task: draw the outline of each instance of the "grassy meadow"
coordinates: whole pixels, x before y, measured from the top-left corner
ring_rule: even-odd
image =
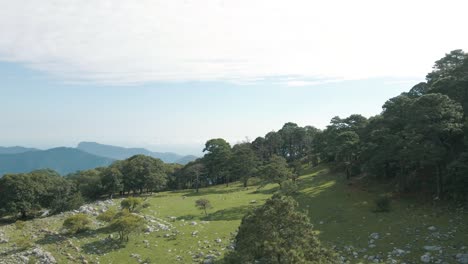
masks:
[[[198,194],[191,190],[157,193],[143,198],[150,205],[139,212],[154,226],[153,230],[131,235],[130,240],[124,247],[119,247],[104,229],[104,224],[94,219],[92,231],[74,235],[65,235],[59,232],[64,219],[69,213],[27,221],[24,227],[19,228],[14,224],[0,226],[0,232],[8,239],[7,243],[0,244],[0,263],[12,263],[8,257],[21,251],[17,246],[32,243],[51,253],[58,263],[200,263],[209,258],[220,260],[231,244],[233,236],[245,212],[263,203],[278,189],[277,185],[270,184],[258,190],[256,185],[244,189],[239,182],[228,186],[217,186],[201,189]],[[443,206],[421,205],[408,199],[393,199],[390,213],[374,213],[374,200],[381,191],[378,186],[371,190],[363,183],[354,180],[350,185],[341,174],[330,173],[327,167],[319,166],[301,177],[298,182],[300,191],[295,197],[300,205],[300,209],[307,212],[322,242],[336,249],[345,262],[354,263],[374,263],[376,259],[382,263],[420,263],[421,255],[430,253],[430,263],[456,263],[454,254],[467,252],[468,243],[468,214],[461,210],[449,210]],[[213,208],[209,209],[207,216],[195,206],[195,200],[205,198],[211,201]],[[117,207],[121,199],[115,199],[112,206]]]

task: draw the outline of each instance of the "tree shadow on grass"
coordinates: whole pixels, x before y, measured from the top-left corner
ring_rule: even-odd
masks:
[[[246,189],[243,187],[239,187],[231,188],[233,187],[228,187],[225,189],[206,188],[200,189],[198,193],[194,191],[186,194],[183,196],[190,197],[195,197],[208,195],[217,194],[221,195],[226,194],[235,193],[240,191],[244,191]]]
[[[84,253],[89,254],[95,254],[100,255],[125,248],[125,243],[121,243],[121,241],[117,239],[107,238],[98,240],[85,244],[81,247]]]
[[[241,205],[243,206],[234,207],[216,211],[217,212],[211,213],[210,213],[206,216],[202,218],[202,220],[209,221],[224,221],[241,220],[244,216],[247,213],[255,208],[257,206],[249,205]]]
[[[65,241],[72,237],[74,237],[80,239],[97,236],[99,234],[109,234],[110,232],[107,227],[108,226],[104,227],[93,230],[92,229],[77,233],[69,233],[65,234],[55,233],[49,233],[45,234],[42,238],[34,242],[37,244],[44,245],[58,243]]]
[[[44,245],[58,243],[65,241],[69,238],[68,237],[60,234],[46,234],[45,236],[34,242],[37,244]]]
[[[208,210],[208,215],[192,215],[194,214],[177,217],[180,219],[183,219],[187,221],[198,219],[202,220],[203,221],[224,221],[241,220],[247,212],[251,211],[252,210],[257,206],[254,205],[245,205],[241,206],[235,207],[219,210],[212,213]]]
[[[279,190],[279,186],[275,186],[277,187],[267,189],[265,188],[258,188],[254,191],[247,194],[259,194],[272,195]]]

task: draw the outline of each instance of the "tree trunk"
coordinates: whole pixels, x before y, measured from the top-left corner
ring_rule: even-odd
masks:
[[[439,163],[437,166],[436,185],[437,183],[437,198],[440,199],[442,194],[442,184],[441,167]]]

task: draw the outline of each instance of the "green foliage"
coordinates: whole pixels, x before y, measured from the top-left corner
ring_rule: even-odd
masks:
[[[147,191],[159,191],[165,189],[167,182],[166,168],[161,160],[142,155],[136,155],[126,160],[122,161],[118,166],[123,175],[123,190],[126,191],[140,192]]]
[[[374,201],[375,203],[375,212],[389,212],[391,209],[391,200],[389,196],[387,195],[381,195]]]
[[[121,207],[122,209],[126,209],[130,212],[132,212],[136,210],[142,203],[142,200],[138,198],[134,197],[130,197],[121,201]]]
[[[257,167],[259,163],[258,159],[254,152],[250,143],[242,143],[240,144],[236,144],[232,149],[232,155],[229,161],[230,174],[232,175],[229,177],[233,180],[237,180],[240,179],[243,183],[244,187],[247,187],[248,180],[256,173]]]
[[[447,191],[450,198],[456,201],[467,203],[468,201],[468,153],[464,153],[459,156],[459,158],[451,163],[448,168],[448,175],[446,185],[447,183]]]
[[[108,194],[110,198],[112,198],[114,194],[119,192],[123,190],[123,175],[119,169],[114,166],[110,166],[103,171],[101,177],[101,183],[103,191],[104,192]]]
[[[110,223],[116,216],[117,214],[117,211],[114,209],[112,208],[102,213],[97,216],[97,220]]]
[[[205,165],[207,170],[208,176],[213,182],[217,184],[224,183],[229,183],[230,180],[229,177],[228,163],[232,154],[230,144],[222,138],[218,138],[216,139],[211,139],[206,142],[203,152],[207,152],[206,153],[203,158],[203,162]]]
[[[129,235],[132,233],[138,232],[142,230],[145,224],[144,218],[138,215],[124,211],[122,211],[116,215],[110,224],[108,229],[112,232],[117,232],[119,236],[119,240],[122,242],[129,240]]]
[[[285,195],[293,195],[298,193],[299,189],[297,183],[293,181],[287,180],[287,181],[282,182],[280,192]]]
[[[207,215],[207,209],[213,208],[212,207],[211,202],[207,199],[199,199],[195,201],[195,206],[201,210],[204,210],[205,215]]]
[[[89,225],[91,224],[91,220],[89,218],[86,214],[77,214],[71,216],[66,219],[65,220],[63,224],[63,228],[67,230],[68,232],[73,234],[85,231],[89,229]]]
[[[72,193],[73,188],[72,184],[52,170],[39,170],[24,174],[12,174],[6,175],[0,179],[0,205],[6,213],[15,214],[20,213],[23,219],[27,217],[43,208],[51,208],[56,205],[56,201],[61,200],[66,201]],[[54,212],[61,208],[53,208]]]
[[[297,210],[298,203],[290,197],[276,194],[266,202],[264,205],[247,214],[242,220],[236,239],[236,244],[235,251],[230,253],[226,259],[230,263],[337,263],[337,257],[330,251],[326,249],[321,245],[314,232],[307,216]]]
[[[270,183],[278,183],[282,188],[282,183],[289,179],[291,179],[294,175],[288,165],[285,159],[277,155],[273,155],[265,165],[260,168],[259,173],[260,177],[264,180],[265,184]]]

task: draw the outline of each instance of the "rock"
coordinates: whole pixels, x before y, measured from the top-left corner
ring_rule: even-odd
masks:
[[[434,226],[432,226],[428,227],[429,232],[430,231],[434,231],[438,229]]]
[[[429,263],[431,261],[431,257],[429,253],[426,253],[420,257],[421,262],[425,263]]]
[[[193,231],[191,235],[193,236],[197,236],[198,235],[198,231]]]
[[[427,251],[436,251],[441,249],[441,247],[437,246],[424,246],[423,249]]]
[[[1,237],[3,238],[0,238],[0,244],[7,243],[9,242],[9,240],[5,238]]]
[[[376,240],[380,238],[380,237],[379,233],[372,233],[369,237],[372,239]]]
[[[164,230],[165,230],[165,231],[170,229],[170,227],[166,225],[159,223],[157,225],[159,229]]]
[[[216,239],[215,240],[216,243],[220,243],[223,241],[219,238],[218,238]]]
[[[395,248],[392,252],[393,255],[398,256],[403,256],[405,253],[406,255],[406,251],[401,249]]]
[[[149,233],[154,232],[154,228],[150,226],[147,226],[145,230],[146,233]]]
[[[367,247],[371,248],[375,248],[377,246],[374,244],[369,244],[369,246]]]
[[[189,223],[191,224],[189,225],[195,225],[193,226],[197,225],[197,222],[193,221]]]
[[[458,253],[457,255],[456,253],[456,258],[457,262],[464,264],[468,264],[468,254],[466,254]]]
[[[256,204],[257,202],[257,200],[252,200],[251,199],[250,204]]]

